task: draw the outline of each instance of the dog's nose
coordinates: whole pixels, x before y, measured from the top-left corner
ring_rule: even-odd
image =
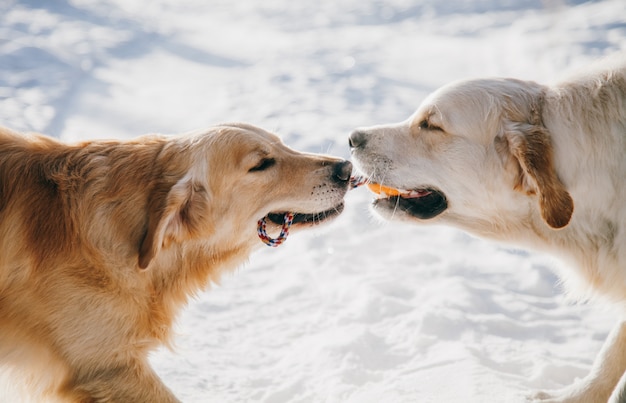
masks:
[[[356,130],[349,135],[349,145],[351,149],[362,147],[366,144],[367,140],[367,133],[366,133],[362,131]]]
[[[334,164],[333,169],[333,177],[338,180],[343,182],[349,180],[351,176],[352,170],[353,170],[352,163],[348,161],[342,161]]]

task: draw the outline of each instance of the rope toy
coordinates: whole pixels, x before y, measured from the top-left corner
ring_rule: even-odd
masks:
[[[357,188],[363,185],[368,183],[368,179],[366,177],[360,176],[351,176],[350,179],[350,190],[356,189]]]
[[[277,238],[272,238],[267,234],[266,229],[266,221],[265,217],[259,220],[257,229],[258,235],[262,242],[271,247],[276,247],[282,244],[286,239],[289,233],[289,229],[293,222],[294,214],[289,212],[284,215],[284,221],[282,225],[280,233]]]
[[[280,233],[277,238],[272,238],[267,234],[266,229],[267,222],[265,217],[258,221],[257,233],[261,241],[270,247],[278,247],[284,242],[285,242],[289,233],[290,226],[293,224],[294,214],[289,212],[284,214],[284,219]],[[367,183],[367,178],[359,176],[352,176],[350,179],[350,191]]]

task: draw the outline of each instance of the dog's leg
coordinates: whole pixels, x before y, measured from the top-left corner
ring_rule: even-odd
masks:
[[[181,403],[162,382],[147,363],[137,362],[127,366],[97,371],[97,373],[81,377],[67,386],[64,394],[70,401],[78,403],[118,402],[149,403]]]
[[[546,403],[606,403],[619,382],[623,390],[626,386],[626,380],[620,380],[626,369],[626,321],[622,321],[612,330],[594,363],[591,372],[583,379],[564,389],[551,393],[540,392],[531,398],[535,401]],[[624,395],[624,391],[615,390],[615,399],[619,399],[619,396]],[[611,400],[611,403],[624,403],[622,400]]]

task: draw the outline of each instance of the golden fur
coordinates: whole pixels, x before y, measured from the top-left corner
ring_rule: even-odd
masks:
[[[0,128],[0,365],[11,367],[20,378],[30,380],[32,389],[67,402],[172,402],[177,401],[148,365],[147,353],[170,340],[173,319],[191,295],[217,279],[222,271],[244,262],[252,250],[261,244],[256,233],[257,220],[271,213],[291,212],[313,214],[300,220],[291,228],[309,225],[340,213],[351,170],[351,163],[327,156],[299,153],[283,145],[277,137],[251,125],[233,124],[178,136],[145,136],[129,141],[93,141],[71,146],[38,134],[22,135]]]
[[[573,269],[564,278],[569,283],[578,282],[588,294],[605,296],[626,308],[626,56],[618,55],[568,80],[553,86],[511,79],[481,79],[458,82],[443,87],[427,98],[412,117],[403,123],[358,129],[350,137],[354,162],[374,182],[405,190],[405,197],[380,198],[374,202],[374,210],[386,218],[409,221],[449,224],[484,237],[548,251],[566,259]],[[589,376],[572,387],[555,394],[540,393],[535,398],[549,402],[605,403],[613,391],[612,401],[626,401],[626,323],[621,321],[606,343]]]

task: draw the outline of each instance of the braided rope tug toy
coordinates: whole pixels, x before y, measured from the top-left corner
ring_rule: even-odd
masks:
[[[282,244],[286,239],[289,233],[289,229],[293,222],[294,214],[289,212],[284,215],[284,221],[282,225],[280,233],[277,238],[272,238],[267,234],[266,229],[266,221],[265,217],[259,220],[257,229],[258,235],[262,242],[271,247],[276,247]]]
[[[268,235],[266,231],[267,222],[265,217],[258,221],[257,233],[261,241],[270,247],[277,247],[282,244],[286,240],[289,233],[290,226],[292,225],[294,217],[294,213],[287,212],[289,213],[285,213],[283,222],[280,233],[277,238],[273,238]],[[367,179],[360,176],[352,176],[350,179],[350,190],[354,189],[367,183]]]
[[[363,185],[368,183],[368,179],[366,177],[360,176],[351,176],[350,179],[350,190],[356,189],[357,188]]]

